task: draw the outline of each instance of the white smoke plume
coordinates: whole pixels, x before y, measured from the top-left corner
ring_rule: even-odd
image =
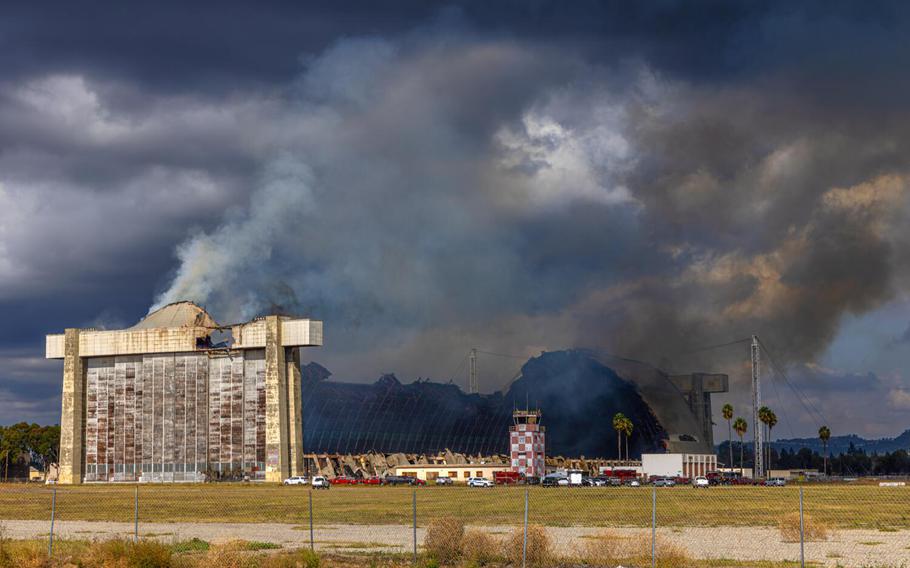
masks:
[[[508,41],[414,35],[395,40],[345,39],[306,65],[298,81],[268,101],[267,123],[249,134],[263,173],[245,202],[235,203],[218,229],[193,235],[176,251],[180,263],[173,281],[155,305],[186,298],[205,304],[219,319],[237,320],[277,308],[326,320],[327,343],[319,358],[340,377],[372,377],[381,371],[451,378],[463,351],[475,345],[520,356],[563,347],[596,347],[681,371],[699,365],[739,372],[740,352],[727,359],[690,354],[695,347],[759,333],[778,340],[782,359],[809,361],[829,343],[845,313],[862,313],[891,299],[905,275],[894,259],[906,256],[907,163],[896,154],[855,153],[852,138],[813,138],[819,118],[789,113],[786,95],[773,91],[700,89],[655,75],[644,65],[596,66],[569,51]],[[515,360],[488,369],[495,389],[515,373]]]

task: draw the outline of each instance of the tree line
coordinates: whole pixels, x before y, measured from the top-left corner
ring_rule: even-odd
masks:
[[[47,472],[47,467],[58,462],[60,439],[60,425],[44,426],[23,422],[9,426],[0,426],[0,474],[4,481],[8,480],[11,466],[15,469],[17,465],[31,465],[43,472]]]
[[[840,476],[893,475],[910,475],[910,453],[904,449],[882,453],[869,453],[851,444],[846,452],[828,457],[808,448],[793,450],[772,448],[774,469],[812,470],[823,471],[827,465],[829,475]],[[721,456],[734,448],[739,452],[740,442],[722,442],[717,450]],[[746,469],[753,468],[754,462],[751,451],[751,443],[745,443],[747,449],[744,465]]]
[[[754,468],[755,458],[754,453],[749,458],[749,463],[745,463],[745,456],[743,439],[748,430],[748,423],[743,417],[737,417],[734,421],[734,409],[732,405],[726,403],[722,408],[723,419],[728,422],[728,439],[726,443],[729,456],[729,468],[734,468],[732,431],[735,431],[739,438],[740,472],[746,467]],[[779,469],[798,469],[802,466],[789,466],[779,462],[784,453],[779,456],[774,452],[771,434],[778,421],[776,414],[768,406],[762,406],[758,411],[758,418],[761,425],[763,437],[767,442],[763,450],[763,460],[765,468],[769,470],[773,467]],[[821,467],[815,468],[827,475],[829,473],[828,462],[829,458],[827,448],[831,435],[830,427],[823,425],[818,429],[818,435],[824,447],[824,454],[820,457]],[[719,447],[719,454],[723,455],[723,443]],[[752,447],[754,452],[754,443]]]

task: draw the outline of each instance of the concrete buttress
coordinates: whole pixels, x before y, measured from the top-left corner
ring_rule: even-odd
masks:
[[[79,351],[79,329],[66,329],[64,335],[64,370],[62,394],[61,435],[59,458],[59,482],[65,484],[77,484],[82,482],[82,462],[84,441],[85,389],[85,377]]]

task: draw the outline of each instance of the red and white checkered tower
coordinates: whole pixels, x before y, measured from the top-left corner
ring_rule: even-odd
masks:
[[[540,424],[541,410],[514,410],[513,415],[513,424],[510,428],[510,443],[511,469],[520,474],[527,477],[543,477],[545,473],[545,428]]]

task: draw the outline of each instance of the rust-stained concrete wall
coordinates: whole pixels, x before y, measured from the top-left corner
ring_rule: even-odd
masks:
[[[202,481],[205,474],[224,474],[241,471],[252,478],[264,478],[265,446],[265,359],[263,349],[212,353],[187,353],[91,358],[83,360],[86,397],[85,446],[85,481]]]
[[[301,387],[300,352],[298,348],[288,348],[286,352],[287,358],[286,362],[288,402],[288,421],[290,432],[288,437],[289,445],[290,476],[303,475],[303,421],[301,401]]]
[[[266,398],[265,419],[266,441],[266,481],[280,482],[289,476],[288,407],[286,363],[284,348],[281,339],[281,322],[279,316],[266,316],[265,321],[265,384]]]
[[[59,483],[77,484],[82,482],[82,461],[84,442],[84,431],[83,427],[84,413],[85,378],[79,351],[79,329],[66,329],[64,335],[64,371],[62,397],[61,426],[61,438],[59,460]]]

